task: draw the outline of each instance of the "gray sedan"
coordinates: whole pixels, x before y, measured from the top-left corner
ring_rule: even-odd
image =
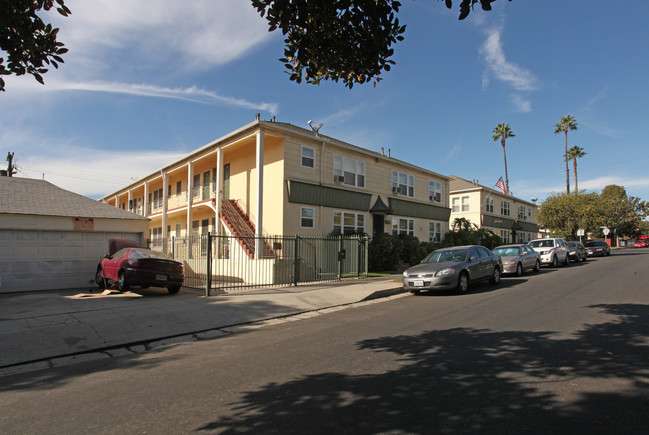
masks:
[[[499,257],[483,246],[473,245],[440,249],[433,252],[424,258],[421,263],[406,270],[403,274],[403,287],[415,295],[422,290],[432,290],[455,289],[463,293],[468,291],[469,284],[476,281],[489,280],[493,285],[499,284],[502,270],[502,263]]]
[[[513,244],[511,245],[505,245],[497,247],[493,251],[495,254],[501,257],[503,265],[503,273],[514,274],[517,276],[521,276],[525,272],[529,271],[538,272],[541,265],[540,255],[526,244]]]

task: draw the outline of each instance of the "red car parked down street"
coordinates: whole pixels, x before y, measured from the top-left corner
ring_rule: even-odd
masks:
[[[638,248],[641,247],[649,247],[649,236],[642,236],[637,238],[634,244],[634,247]]]

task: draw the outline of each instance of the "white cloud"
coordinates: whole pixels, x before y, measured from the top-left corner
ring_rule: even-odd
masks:
[[[29,153],[28,157],[20,159],[16,163],[20,172],[16,175],[22,177],[44,179],[64,189],[86,196],[97,198],[129,184],[135,179],[142,177],[180,158],[185,155],[176,152],[152,151],[144,152],[130,151],[126,159],[124,152],[112,152],[73,146],[59,146],[55,155],[49,155],[38,153]],[[87,157],[92,154],[91,160]]]
[[[126,66],[122,64],[126,51],[133,50],[138,54],[129,59],[128,67],[150,69],[163,65],[170,70],[187,70],[198,71],[224,64],[241,57],[256,46],[270,38],[265,20],[259,16],[248,1],[234,0],[206,0],[150,2],[134,2],[130,0],[69,0],[65,3],[73,12],[65,19],[54,12],[52,18],[60,29],[59,37],[71,51],[65,57],[77,67],[84,66],[83,70],[100,74],[109,74]]]
[[[492,75],[497,79],[508,84],[516,90],[521,91],[529,91],[537,89],[537,80],[534,74],[512,62],[507,60],[501,39],[501,28],[493,27],[486,30],[487,38],[480,50],[487,65],[487,69],[483,77],[483,88],[489,85],[489,76]]]
[[[515,94],[511,96],[511,100],[514,105],[520,113],[521,112],[528,113],[532,111],[531,104],[530,100],[523,98],[521,95]]]
[[[181,88],[172,88],[143,84],[136,84],[100,81],[82,82],[68,82],[55,79],[47,82],[47,86],[43,86],[33,81],[17,81],[12,84],[12,90],[18,88],[24,91],[45,92],[68,91],[78,91],[112,93],[157,98],[163,98],[180,100],[209,105],[227,105],[256,110],[265,111],[275,115],[278,110],[278,103],[252,102],[237,98],[218,95],[217,93],[195,87]]]

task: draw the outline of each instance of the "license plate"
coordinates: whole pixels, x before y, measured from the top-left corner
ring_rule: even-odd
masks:
[[[161,281],[166,281],[167,279],[167,275],[156,275],[156,280]]]
[[[414,286],[417,287],[422,287],[424,286],[424,282],[421,280],[417,280],[413,282]]]

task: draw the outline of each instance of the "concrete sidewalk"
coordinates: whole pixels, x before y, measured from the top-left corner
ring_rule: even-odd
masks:
[[[0,294],[0,375],[14,372],[13,368],[23,365],[32,365],[34,369],[52,367],[54,359],[82,360],[86,356],[99,352],[109,356],[119,355],[126,348],[132,350],[138,346],[144,350],[150,342],[177,339],[181,341],[190,339],[214,337],[226,333],[225,328],[339,306],[391,295],[402,292],[401,283],[394,280],[398,276],[391,276],[294,287],[268,288],[208,297],[185,291],[170,296],[165,289],[147,289],[124,293],[112,292],[65,290],[47,292]]]

